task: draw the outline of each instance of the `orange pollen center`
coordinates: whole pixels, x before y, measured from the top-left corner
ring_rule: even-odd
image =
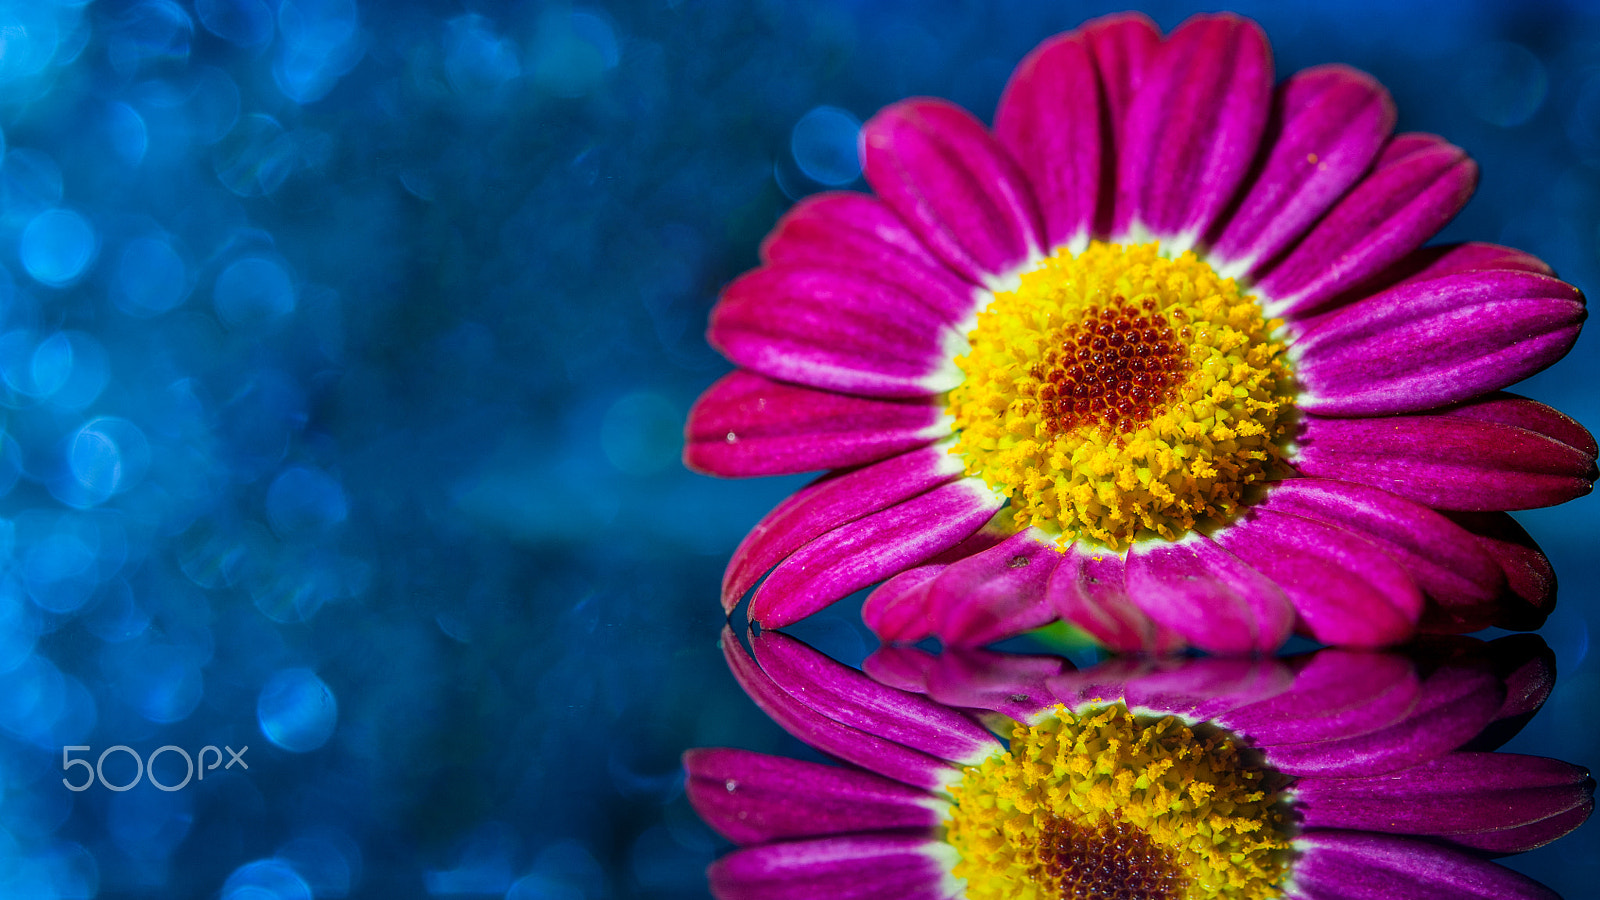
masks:
[[[1035,878],[1047,885],[1063,900],[1177,900],[1184,896],[1187,879],[1166,851],[1154,845],[1145,832],[1114,818],[1093,829],[1051,814],[1046,827],[1040,830]]]
[[[1184,324],[1175,331],[1166,317],[1156,311],[1157,301],[1147,298],[1137,307],[1118,294],[1109,307],[1091,306],[1081,319],[1062,328],[1054,347],[1030,372],[1038,381],[1036,396],[1043,419],[1060,434],[1082,427],[1104,425],[1115,431],[1130,430],[1152,418],[1176,397],[1176,389],[1191,372],[1188,348],[1190,329]]]

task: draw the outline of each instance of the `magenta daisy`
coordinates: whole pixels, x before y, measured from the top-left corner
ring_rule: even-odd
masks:
[[[1548,611],[1555,585],[1543,556],[1505,511],[1556,504],[1588,492],[1596,476],[1596,442],[1571,418],[1501,389],[1556,362],[1573,344],[1585,315],[1584,297],[1529,254],[1486,244],[1421,247],[1467,202],[1477,169],[1461,150],[1430,134],[1392,134],[1396,113],[1387,92],[1371,76],[1339,65],[1306,69],[1275,88],[1267,40],[1255,24],[1230,14],[1195,16],[1163,39],[1147,18],[1130,14],[1097,21],[1044,43],[1019,65],[1001,99],[993,132],[949,102],[915,98],[884,109],[862,131],[864,173],[875,194],[827,193],[798,203],[763,244],[763,266],[728,285],[711,317],[709,340],[741,368],[709,388],[689,416],[686,462],[724,477],[834,470],[772,511],[735,551],[722,594],[729,610],[753,587],[752,619],[780,627],[886,578],[865,609],[880,637],[979,643],[1064,618],[1116,649],[1160,649],[1187,643],[1223,653],[1273,649],[1297,629],[1330,644],[1379,647],[1425,632],[1536,627]]]
[[[1555,760],[1491,752],[1538,709],[1553,682],[1550,654],[1537,637],[1439,643],[1407,655],[1333,649],[1298,658],[1112,664],[1079,673],[1061,659],[968,653],[938,658],[896,647],[871,660],[876,681],[774,631],[753,638],[754,661],[729,630],[723,647],[736,676],[758,705],[796,736],[845,765],[824,765],[732,749],[695,749],[686,754],[689,799],[707,822],[741,847],[709,868],[712,893],[721,900],[867,900],[1039,900],[1104,897],[1131,900],[1535,900],[1559,900],[1551,890],[1485,859],[1546,844],[1580,825],[1593,810],[1593,783],[1585,770]]]

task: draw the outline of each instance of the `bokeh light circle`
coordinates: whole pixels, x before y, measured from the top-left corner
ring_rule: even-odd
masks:
[[[537,37],[531,53],[531,72],[535,86],[552,95],[571,98],[581,97],[597,89],[618,62],[618,45],[612,25],[602,14],[581,10],[568,11],[549,6],[541,17]]]
[[[63,196],[63,174],[59,164],[50,155],[33,148],[22,147],[9,149],[0,168],[0,214],[6,221],[20,228],[28,224],[29,220],[50,209],[60,202]]]
[[[135,705],[143,716],[153,722],[166,724],[184,720],[193,712],[203,698],[204,684],[200,670],[189,661],[158,649],[154,649],[144,655],[144,665],[125,686],[134,693]]]
[[[53,407],[63,410],[80,410],[92,404],[105,388],[110,376],[110,364],[108,354],[98,339],[86,332],[68,331],[57,333],[41,342],[35,353],[31,368],[36,390],[40,396],[47,397]]]
[[[241,197],[253,197],[272,193],[280,187],[293,169],[295,151],[294,144],[277,120],[265,114],[255,113],[239,118],[231,129],[215,143],[213,150],[213,169],[218,180],[231,192]]]
[[[302,467],[291,467],[280,474],[273,482],[267,493],[266,508],[269,522],[278,534],[285,537],[299,533],[323,531],[345,520],[348,509],[344,492],[338,481],[323,471]]]
[[[1476,115],[1484,121],[1502,127],[1515,127],[1528,121],[1544,103],[1550,85],[1546,68],[1538,56],[1522,45],[1508,42],[1493,42],[1474,48],[1457,84],[1461,94]]]
[[[507,82],[522,74],[515,43],[495,34],[486,18],[478,15],[468,15],[449,20],[445,40],[446,53],[444,63],[447,78],[454,89],[467,97],[493,93]]]
[[[19,582],[11,575],[0,576],[0,675],[15,670],[31,657],[38,637],[27,606],[29,601]]]
[[[291,668],[277,671],[267,680],[258,697],[257,718],[262,734],[275,745],[291,752],[304,753],[319,749],[334,732],[337,722],[337,702],[330,688],[308,668]]]
[[[87,496],[102,501],[139,483],[150,465],[150,446],[142,430],[132,422],[119,417],[96,417],[79,428],[69,441],[67,452],[68,467],[74,480]]]
[[[220,900],[313,900],[313,892],[290,863],[277,858],[269,858],[246,863],[233,871],[223,885]]]
[[[93,569],[96,562],[96,552],[78,535],[64,530],[44,536],[29,548],[23,561],[22,572],[30,596],[39,607],[58,614],[74,613],[88,600],[93,591],[96,580]]]
[[[850,112],[831,106],[819,106],[806,113],[794,126],[791,136],[791,150],[796,164],[806,176],[821,184],[836,187],[852,183],[862,174],[857,148],[861,123]]]
[[[602,417],[600,434],[602,450],[607,460],[620,471],[634,475],[651,475],[669,470],[677,464],[682,450],[682,432],[683,410],[659,394],[652,392],[636,392],[624,396],[613,403]]]
[[[89,266],[97,251],[97,234],[86,218],[73,210],[57,208],[41,212],[30,221],[22,233],[19,254],[24,268],[35,280],[53,287],[65,286],[78,279]]]
[[[145,120],[133,107],[125,103],[112,103],[106,112],[106,126],[113,150],[127,166],[136,166],[142,162],[149,145],[148,129]]]
[[[262,0],[195,0],[195,9],[202,25],[207,31],[231,43],[244,47],[255,47],[266,43],[273,36],[274,20],[271,8]]]
[[[307,884],[318,900],[346,897],[360,876],[361,860],[360,849],[347,833],[328,825],[311,826],[277,850],[276,857],[292,865],[297,873]]]
[[[61,36],[50,2],[8,2],[0,5],[0,35],[5,35],[4,52],[0,54],[0,85],[37,74],[46,67],[56,54]]]
[[[287,271],[280,263],[268,258],[251,256],[234,261],[217,276],[213,290],[214,305],[220,319],[229,327],[237,329],[259,327],[285,316],[295,308],[294,286]]]
[[[182,259],[169,241],[160,237],[140,237],[128,242],[120,258],[112,294],[113,302],[125,313],[139,317],[149,317],[169,311],[183,302],[189,291],[188,272]]]

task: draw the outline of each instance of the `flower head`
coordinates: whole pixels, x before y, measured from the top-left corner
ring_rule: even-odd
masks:
[[[911,648],[887,648],[868,660],[868,675],[836,663],[777,631],[753,637],[754,659],[725,631],[723,647],[736,676],[755,701],[793,734],[846,765],[828,766],[736,750],[691,750],[686,756],[689,798],[704,819],[743,848],[712,865],[712,890],[720,898],[821,896],[1049,900],[1057,898],[1371,900],[1451,896],[1487,900],[1554,900],[1549,890],[1483,858],[1539,847],[1579,826],[1593,810],[1593,782],[1585,770],[1553,760],[1491,752],[1536,712],[1554,681],[1551,655],[1538,638],[1436,641],[1406,655],[1334,649],[1287,660],[1118,661],[1081,672],[1062,659],[954,651],[938,658]]]
[[[1423,632],[1537,626],[1548,612],[1555,585],[1543,557],[1504,511],[1554,504],[1588,492],[1596,476],[1596,443],[1581,426],[1551,408],[1501,389],[1557,361],[1573,344],[1585,315],[1583,296],[1530,255],[1486,244],[1422,247],[1468,200],[1477,169],[1461,150],[1430,134],[1393,134],[1395,106],[1371,76],[1339,65],[1300,71],[1275,88],[1267,40],[1253,23],[1229,14],[1196,16],[1163,38],[1145,17],[1130,14],[1099,20],[1037,47],[1010,78],[991,130],[949,102],[914,98],[883,109],[862,131],[863,169],[874,194],[828,193],[798,203],[763,244],[763,266],[729,284],[712,315],[709,339],[741,368],[709,388],[690,415],[686,461],[703,472],[736,476],[833,470],[767,515],[735,553],[723,585],[729,609],[764,578],[749,608],[754,620],[780,627],[879,580],[866,615],[881,638],[979,643],[1064,618],[1117,649],[1271,650],[1297,629],[1330,644],[1380,647]]]

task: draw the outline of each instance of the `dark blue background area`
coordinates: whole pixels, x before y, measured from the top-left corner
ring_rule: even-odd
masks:
[[[1040,40],[1116,6],[958,2],[352,2],[352,0],[0,1],[0,897],[506,897],[510,900],[706,897],[702,869],[724,847],[681,797],[679,754],[708,744],[802,753],[749,703],[725,672],[716,644],[721,567],[745,530],[803,479],[723,482],[685,472],[678,462],[682,418],[698,393],[730,366],[706,346],[702,329],[718,288],[755,263],[757,242],[787,206],[816,189],[863,186],[852,163],[855,124],[905,95],[949,96],[987,119],[1014,63]],[[1334,60],[1367,69],[1394,92],[1402,129],[1434,131],[1465,147],[1483,170],[1478,196],[1443,236],[1518,245],[1585,290],[1600,287],[1600,16],[1583,3],[1241,3],[1272,39],[1280,74]],[[1596,500],[1518,516],[1547,550],[1564,580],[1547,632],[1563,676],[1543,714],[1507,749],[1600,763],[1600,663],[1588,652],[1596,622]],[[230,767],[166,793],[145,782],[74,792],[61,748],[91,762],[118,744],[145,758],[168,746],[250,748]],[[1600,825],[1509,862],[1578,900],[1600,880]],[[1600,423],[1592,329],[1569,358],[1519,389],[1594,426]],[[852,662],[869,650],[851,603],[795,630]],[[130,752],[105,756],[103,775],[114,786],[136,774]],[[165,751],[153,771],[165,785],[185,772],[177,751]],[[1161,3],[1146,9],[1167,30],[1194,8]]]

